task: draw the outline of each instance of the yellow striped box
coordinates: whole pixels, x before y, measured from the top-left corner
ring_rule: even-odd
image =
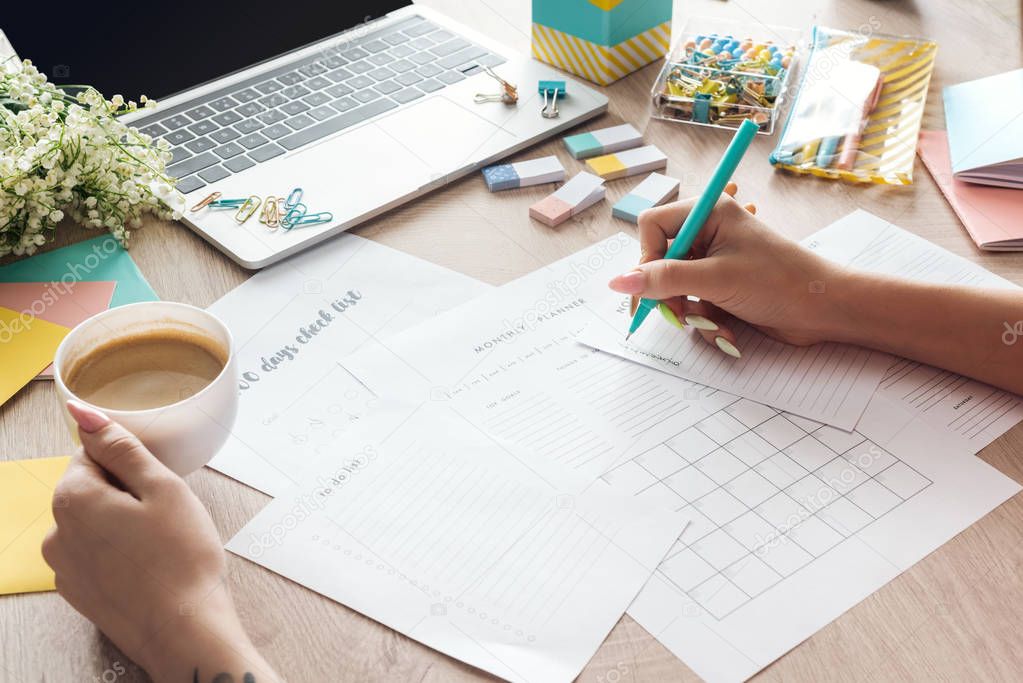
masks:
[[[669,50],[672,9],[672,0],[533,0],[532,53],[535,58],[600,85],[607,85],[664,56]]]

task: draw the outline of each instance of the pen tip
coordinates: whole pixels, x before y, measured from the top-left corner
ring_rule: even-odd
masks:
[[[627,333],[625,340],[627,343],[631,337],[631,332],[629,333]]]

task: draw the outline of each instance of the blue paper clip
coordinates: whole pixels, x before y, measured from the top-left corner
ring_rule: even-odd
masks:
[[[304,193],[301,187],[297,187],[292,190],[285,201],[284,206],[285,210],[290,211],[300,204]]]
[[[302,218],[307,212],[307,207],[303,204],[299,202],[288,208],[287,202],[285,205],[285,214],[280,222],[281,226],[285,229],[290,229],[294,223]]]
[[[289,221],[285,224],[283,221],[281,226],[288,230],[299,227],[321,224],[332,221],[333,217],[331,212],[321,212],[314,214],[304,215],[293,221]]]
[[[224,209],[239,208],[247,202],[249,198],[240,198],[238,199],[219,199],[208,202],[206,206],[211,209]]]

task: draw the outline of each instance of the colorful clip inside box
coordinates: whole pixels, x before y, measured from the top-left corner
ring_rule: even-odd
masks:
[[[672,0],[533,0],[532,53],[535,58],[601,85],[606,85],[664,56],[669,48],[672,11]]]

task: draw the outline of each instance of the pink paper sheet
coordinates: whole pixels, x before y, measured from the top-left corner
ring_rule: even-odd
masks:
[[[73,328],[88,318],[108,309],[117,283],[112,281],[83,282],[67,284],[39,282],[19,283],[0,283],[0,306],[20,313],[27,312],[40,319],[66,327]],[[39,374],[36,379],[52,379],[53,369],[51,364]]]

